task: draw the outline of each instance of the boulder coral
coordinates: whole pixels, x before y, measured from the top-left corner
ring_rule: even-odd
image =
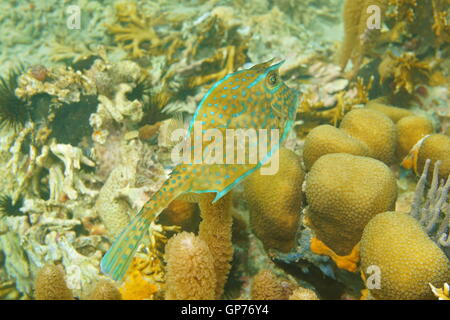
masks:
[[[245,180],[244,185],[244,194],[249,206],[251,227],[256,236],[262,241],[266,249],[276,249],[286,253],[296,245],[296,235],[299,225],[300,214],[302,207],[301,188],[304,178],[304,173],[302,169],[299,157],[292,151],[282,147],[279,151],[279,169],[277,173],[273,175],[263,175],[260,170],[256,171]]]
[[[386,165],[379,161],[371,158],[340,153],[324,155],[316,161],[307,175],[305,189],[308,206],[306,213],[306,222],[313,229],[316,237],[339,256],[349,255],[360,240],[365,226],[371,218],[377,214],[394,208],[397,195],[396,179],[391,171]]]
[[[214,267],[214,259],[206,243],[192,233],[185,232],[181,232],[170,239],[166,246],[165,259],[167,263],[166,284],[165,300],[211,300],[215,298],[216,279],[216,275]]]
[[[398,121],[396,125],[398,134],[397,153],[397,157],[402,160],[409,152],[418,141],[427,135],[432,134],[434,129],[431,121],[424,117],[412,115],[410,116],[404,117]]]
[[[361,268],[364,278],[368,280],[373,273],[369,267],[376,265],[379,269],[379,283],[368,288],[371,294],[375,299],[432,299],[434,296],[429,284],[438,287],[442,287],[444,283],[450,280],[450,264],[442,250],[429,238],[416,219],[405,213],[393,212],[385,212],[377,215],[368,223],[364,230],[360,244]]]
[[[390,118],[394,123],[396,123],[400,120],[405,117],[411,116],[415,115],[410,111],[406,109],[389,105],[388,105],[377,99],[370,101],[366,103],[365,108],[366,108],[380,112],[384,114]]]
[[[349,134],[349,135],[366,143],[369,149],[371,157],[381,161],[388,165],[392,164],[395,160],[395,154],[397,139],[397,130],[392,120],[381,112],[364,108],[359,109],[355,109],[346,114],[341,123],[340,128]]]
[[[310,131],[306,138],[303,149],[303,160],[306,170],[309,171],[316,160],[325,154],[336,153],[345,153],[362,156],[369,156],[369,149],[366,143],[354,138],[344,131],[330,125],[321,125]]]
[[[442,134],[432,134],[426,138],[420,146],[418,151],[417,166],[417,172],[422,172],[425,165],[426,160],[429,159],[431,160],[431,166],[433,167],[436,161],[440,160],[441,164],[439,170],[439,179],[447,179],[450,174],[450,137],[446,135]],[[429,181],[431,181],[431,174],[428,178]]]

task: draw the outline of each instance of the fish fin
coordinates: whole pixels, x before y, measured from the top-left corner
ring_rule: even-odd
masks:
[[[100,264],[102,272],[110,276],[113,280],[120,281],[124,276],[143,237],[148,230],[151,222],[144,215],[144,209],[142,209],[132,220],[116,239],[113,243],[111,247],[102,259]]]

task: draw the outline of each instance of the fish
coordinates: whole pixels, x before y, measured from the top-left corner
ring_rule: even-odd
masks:
[[[118,236],[102,259],[100,264],[102,272],[108,275],[114,280],[119,281],[123,278],[142,239],[148,232],[152,235],[152,224],[169,204],[178,197],[191,194],[215,193],[214,203],[225,195],[236,185],[253,172],[268,162],[284,140],[291,129],[295,119],[300,92],[288,87],[281,78],[278,71],[284,61],[274,64],[272,60],[227,75],[212,85],[198,105],[190,122],[184,141],[184,147],[189,150],[190,161],[183,161],[174,167],[168,178]],[[219,155],[219,161],[211,161],[211,153],[219,143],[228,147],[228,142],[232,140],[234,148],[234,138],[227,135],[228,130],[240,130],[255,129],[258,144],[261,140],[265,130],[278,130],[278,135],[266,139],[266,148],[257,145],[261,156],[255,161],[227,161],[224,155]],[[247,148],[237,141],[246,158],[251,156],[249,151],[251,142],[249,138]],[[215,139],[205,139],[202,135],[209,132],[216,132]],[[218,142],[219,137],[226,137]],[[233,153],[231,160],[236,160]]]
[[[402,160],[401,165],[403,168],[408,169],[406,170],[412,169],[417,176],[420,176],[420,173],[418,171],[418,165],[417,167],[418,162],[419,152],[421,147],[425,141],[430,135],[426,135],[420,139],[411,149],[406,157]]]

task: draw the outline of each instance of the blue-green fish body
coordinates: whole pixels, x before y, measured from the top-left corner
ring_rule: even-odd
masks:
[[[195,112],[186,137],[191,153],[191,162],[177,165],[163,185],[151,198],[115,241],[110,249],[102,259],[101,266],[103,272],[110,275],[114,280],[119,280],[123,277],[142,238],[150,225],[169,204],[180,195],[187,193],[200,193],[211,192],[216,193],[215,202],[219,199],[247,176],[267,162],[291,129],[296,113],[298,96],[297,92],[287,87],[279,77],[278,69],[282,62],[274,65],[270,61],[255,66],[250,69],[242,70],[228,75],[214,84],[201,101]],[[226,133],[232,129],[254,129],[259,140],[261,129],[279,130],[276,143],[269,143],[257,161],[240,163],[226,161],[227,151],[225,147],[219,161],[211,161],[211,151],[213,146],[219,144],[226,146],[230,139]],[[221,142],[216,139],[204,139],[203,135],[211,131],[224,138]],[[249,157],[248,149],[245,149],[245,155]],[[197,131],[197,125],[202,127]]]

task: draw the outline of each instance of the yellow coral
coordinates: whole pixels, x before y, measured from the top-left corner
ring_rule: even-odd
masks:
[[[231,202],[232,198],[230,193],[226,195],[213,204],[212,202],[215,197],[215,193],[206,193],[201,195],[199,203],[202,221],[199,228],[199,238],[206,243],[212,255],[214,267],[216,283],[215,292],[215,297],[218,298],[223,294],[224,287],[231,267],[231,263],[233,256],[233,248],[231,240],[232,232],[232,217]]]
[[[304,177],[304,173],[301,166],[299,157],[293,152],[285,148],[279,149],[279,169],[277,173],[273,175],[264,175],[258,170],[247,178],[244,183],[244,195],[249,205],[250,213],[250,222],[252,229],[255,234],[263,243],[266,248],[273,248],[286,252],[293,248],[296,244],[296,235],[298,228],[302,203],[301,194],[301,188]]]
[[[117,288],[111,281],[107,280],[101,280],[99,281],[98,281],[93,291],[90,295],[88,299],[89,300],[122,300],[122,296]]]
[[[433,126],[431,122],[427,119],[423,117],[417,116],[408,116],[403,118],[396,124],[398,133],[397,155],[400,160],[407,156],[412,147],[421,139],[427,135],[433,133]]]
[[[370,156],[383,162],[389,165],[393,163],[395,159],[395,154],[397,139],[397,133],[396,128],[392,120],[380,112],[373,110],[363,108],[353,110],[346,114],[341,123],[340,128],[349,134],[349,135],[362,141],[368,146],[370,152]]]
[[[262,270],[254,277],[252,282],[251,293],[252,299],[257,300],[287,300],[292,293],[292,286],[289,282],[278,279],[276,275],[272,271],[268,270]]]
[[[147,279],[142,271],[142,265],[147,263],[142,258],[138,257],[134,257],[131,265],[125,277],[124,282],[119,289],[121,295],[124,300],[146,300],[153,299],[154,294],[158,291],[158,286]]]
[[[419,148],[417,160],[417,174],[420,174],[423,170],[426,160],[428,159],[432,160],[430,166],[433,168],[437,160],[441,160],[441,164],[439,168],[439,179],[446,179],[450,174],[450,137],[446,135],[442,134],[432,134],[425,139]],[[429,175],[428,180],[431,181],[433,175]]]
[[[65,273],[62,265],[55,265],[52,263],[48,263],[41,268],[38,273],[35,280],[35,295],[37,300],[73,300],[73,296],[71,291],[68,287],[65,280]]]
[[[166,247],[167,276],[166,285],[166,300],[179,299],[200,300],[215,299],[216,276],[213,257],[206,243],[198,237],[191,233],[181,232],[170,239]]]
[[[379,277],[379,286],[372,286],[368,288],[372,296],[378,299],[433,299],[433,294],[430,289],[429,284],[440,287],[450,279],[450,264],[444,253],[427,235],[417,221],[408,214],[396,212],[385,212],[377,215],[369,222],[364,230],[360,244],[361,254],[361,268],[367,280],[372,274],[370,266],[377,266],[380,272]]]
[[[340,65],[343,71],[351,58],[353,65],[353,70],[350,76],[353,76],[358,71],[363,59],[369,48],[373,46],[379,35],[379,29],[370,29],[367,27],[369,18],[372,13],[368,10],[369,6],[376,5],[380,10],[381,18],[383,17],[387,2],[386,0],[346,0],[344,6],[343,18],[344,22],[344,40],[340,55]]]
[[[320,300],[317,295],[313,290],[301,287],[297,287],[289,297],[289,300]]]
[[[390,118],[394,123],[396,123],[401,119],[405,117],[414,115],[412,112],[406,109],[393,106],[385,104],[380,100],[376,99],[368,102],[367,103],[365,107],[369,109],[375,110],[380,112],[384,114]]]
[[[177,36],[175,33],[162,38],[157,33],[154,29],[154,26],[165,22],[165,14],[154,15],[148,18],[139,14],[136,2],[122,2],[116,4],[116,13],[117,23],[112,25],[105,25],[114,36],[115,41],[121,43],[124,49],[130,52],[131,57],[135,58],[139,58],[149,53],[153,50],[155,54],[167,46],[166,52],[174,52],[173,46],[178,44],[176,40]]]
[[[306,137],[303,149],[303,159],[306,170],[309,171],[316,160],[325,154],[336,153],[347,153],[362,156],[369,156],[369,149],[365,143],[352,137],[344,131],[329,125],[322,125],[313,129]]]
[[[368,221],[376,214],[394,208],[397,195],[397,188],[395,176],[386,165],[375,159],[347,154],[339,153],[324,155],[315,162],[307,176],[305,190],[308,203],[307,214],[307,219],[317,238],[322,241],[338,255],[343,256],[348,255],[359,241],[363,230]]]

